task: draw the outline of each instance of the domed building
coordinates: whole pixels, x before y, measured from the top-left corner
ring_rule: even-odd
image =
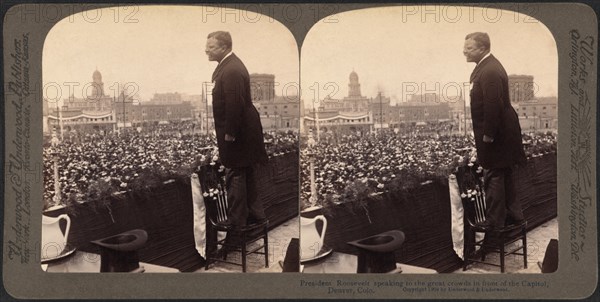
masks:
[[[92,76],[93,82],[91,83],[92,87],[92,92],[88,97],[88,99],[101,99],[104,95],[105,97],[104,90],[104,84],[102,81],[102,76],[100,72],[96,69],[93,74]]]
[[[83,85],[82,89],[84,96],[83,98],[78,98],[72,95],[63,100],[63,104],[59,111],[56,107],[49,106],[46,120],[47,126],[44,128],[47,133],[54,129],[61,132],[82,131],[95,131],[99,130],[110,131],[114,130],[117,118],[113,106],[114,99],[104,93],[104,85],[101,72],[97,69],[92,73],[92,81]]]
[[[349,85],[348,83],[349,88],[349,92],[348,96],[351,97],[361,97],[360,85],[358,75],[353,69],[349,77]]]
[[[303,118],[303,130],[315,129],[317,133],[333,130],[339,133],[360,131],[365,132],[371,131],[374,125],[373,114],[370,109],[371,100],[362,95],[358,74],[354,70],[349,74],[348,95],[342,99],[335,99],[328,96],[321,101],[317,112],[310,110],[306,112]]]
[[[346,113],[351,112],[355,114],[358,113],[367,113],[369,110],[369,99],[361,94],[361,87],[358,75],[354,70],[349,74],[348,95],[342,99],[334,99],[327,96],[321,104],[320,110],[325,111],[335,110],[342,113]]]

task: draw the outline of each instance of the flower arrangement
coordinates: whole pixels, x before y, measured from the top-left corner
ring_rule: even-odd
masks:
[[[360,209],[364,210],[370,223],[371,219],[368,209],[367,204],[373,201],[381,200],[381,194],[376,190],[379,186],[375,179],[366,178],[362,178],[352,181],[348,181],[347,184],[341,194],[325,194],[323,200],[319,201],[319,203],[323,208],[326,213],[335,205],[340,204],[346,204],[350,205],[349,209],[355,213]]]
[[[483,168],[477,162],[475,157],[470,158],[466,157],[461,166],[457,166],[455,174],[456,176],[461,198],[464,199],[475,200],[476,197],[482,195],[483,185]]]
[[[75,204],[90,204],[93,209],[105,208],[111,211],[110,206],[112,200],[125,200],[127,195],[134,194],[138,196],[149,197],[153,196],[160,189],[162,185],[169,181],[178,181],[186,183],[190,183],[190,175],[200,167],[209,162],[211,157],[207,160],[206,156],[202,155],[195,159],[193,164],[182,166],[175,170],[168,170],[160,166],[147,166],[130,178],[121,178],[108,176],[91,181],[85,192],[67,195],[65,205],[69,213],[77,216]]]
[[[120,200],[125,197],[121,194],[115,194],[119,188],[116,184],[109,179],[99,179],[99,180],[92,182],[85,193],[69,194],[66,200],[66,209],[69,214],[76,217],[78,214],[76,205],[79,204],[86,203],[86,201],[95,201],[90,203],[92,209],[96,212],[100,209],[104,208],[108,210],[111,219],[114,223],[114,218],[112,214],[111,204],[112,200]]]
[[[203,162],[197,167],[197,171],[199,178],[204,197],[214,197],[224,191],[225,185],[225,167],[221,164],[219,160],[218,155],[214,154],[209,160]]]

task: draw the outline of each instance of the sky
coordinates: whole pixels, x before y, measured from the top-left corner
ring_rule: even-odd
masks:
[[[207,34],[216,30],[226,30],[232,33],[234,51],[244,62],[250,73],[275,73],[276,95],[284,95],[284,87],[293,86],[287,93],[295,93],[300,78],[305,106],[310,107],[313,99],[323,99],[326,95],[340,99],[348,94],[348,76],[353,70],[358,73],[363,96],[374,97],[380,91],[395,102],[406,100],[412,93],[435,92],[451,96],[457,94],[457,88],[465,85],[475,64],[466,62],[462,52],[465,34],[476,31],[485,31],[491,36],[491,51],[501,62],[509,74],[526,74],[534,76],[536,96],[557,96],[558,62],[556,46],[552,35],[542,23],[528,16],[505,10],[444,6],[431,7],[422,5],[364,9],[336,14],[312,26],[301,47],[301,71],[299,67],[298,46],[288,29],[277,21],[266,16],[248,12],[198,6],[136,6],[135,10],[122,7],[90,11],[76,14],[57,23],[46,37],[43,55],[43,83],[54,88],[44,90],[44,96],[51,99],[68,97],[69,91],[68,81],[78,83],[73,92],[76,97],[83,97],[83,86],[92,81],[92,74],[96,68],[102,73],[106,93],[112,95],[129,82],[128,92],[136,91],[142,101],[148,100],[156,93],[176,92],[201,95],[203,83],[209,81],[217,62],[209,62],[204,52]]]
[[[552,34],[542,23],[528,16],[505,10],[442,6],[438,7],[413,6],[409,7],[392,7],[365,9],[341,13],[329,18],[338,22],[318,22],[307,34],[301,50],[301,84],[305,106],[311,107],[310,100],[321,99],[335,91],[336,86],[340,89],[331,98],[341,98],[348,95],[349,74],[354,70],[358,74],[363,96],[375,97],[379,91],[397,102],[424,91],[436,92],[450,96],[456,95],[457,87],[467,85],[475,63],[467,63],[462,52],[466,34],[477,31],[488,32],[491,42],[491,53],[502,63],[508,74],[525,74],[534,76],[535,96],[556,96],[558,84],[558,61],[556,45]],[[468,91],[465,96],[468,102]]]
[[[44,90],[45,98],[56,99],[59,92],[63,99],[68,97],[70,89],[66,82],[75,82],[74,93],[75,97],[82,97],[84,84],[92,82],[92,75],[96,68],[101,72],[106,94],[112,95],[127,83],[135,83],[126,86],[129,92],[136,90],[142,101],[150,100],[154,93],[176,92],[190,94],[201,94],[203,82],[210,81],[217,62],[209,62],[205,53],[206,38],[209,33],[218,30],[225,30],[231,32],[233,43],[233,52],[243,61],[250,73],[274,73],[276,82],[283,83],[277,87],[284,87],[284,83],[293,83],[297,88],[299,80],[298,48],[295,40],[287,28],[277,21],[262,15],[240,11],[215,12],[215,8],[208,8],[200,6],[137,6],[127,10],[123,7],[102,9],[76,14],[59,22],[52,28],[45,41],[43,53],[43,84],[50,88]],[[281,95],[281,90],[275,93]]]

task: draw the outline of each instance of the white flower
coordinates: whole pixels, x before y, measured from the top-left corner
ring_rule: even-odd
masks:
[[[384,184],[379,184],[378,183],[377,188],[381,189],[384,188]]]
[[[127,187],[127,183],[122,182],[120,185],[120,187],[125,188]]]
[[[208,197],[209,195],[209,194],[205,192],[204,194],[203,192],[203,197]]]
[[[466,198],[467,196],[467,194],[463,193],[459,196],[461,196],[461,198]]]

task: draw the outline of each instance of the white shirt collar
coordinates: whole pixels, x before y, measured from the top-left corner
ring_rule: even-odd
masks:
[[[220,60],[219,64],[225,60],[225,59],[233,54],[233,51],[230,51],[229,53],[225,55],[221,61]]]
[[[488,52],[477,64],[477,65],[480,64],[480,63],[491,55],[491,52]]]

